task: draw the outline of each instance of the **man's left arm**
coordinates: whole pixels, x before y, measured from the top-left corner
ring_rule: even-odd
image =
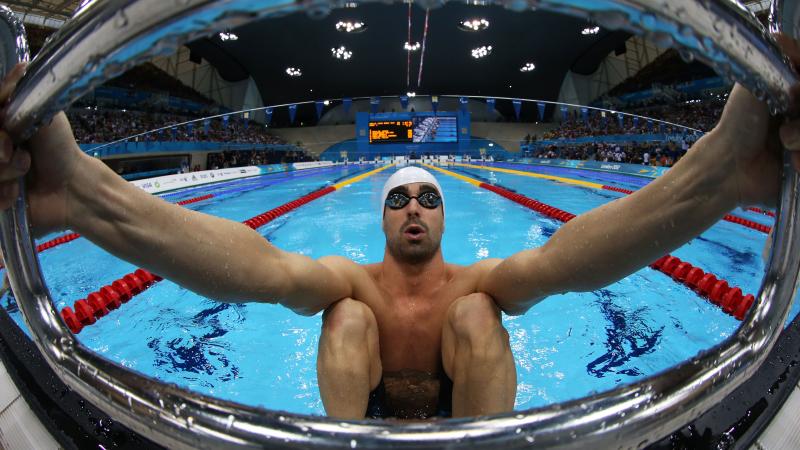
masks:
[[[697,141],[691,149],[674,167],[639,191],[576,217],[563,226],[541,247],[517,253],[482,273],[477,289],[492,296],[500,307],[508,313],[522,313],[548,295],[570,291],[592,291],[621,279],[684,244],[711,226],[737,205],[775,204],[780,188],[781,143],[791,152],[794,170],[800,169],[800,119],[783,119],[770,117],[766,106],[738,84],[733,89],[717,126]],[[776,39],[796,68],[800,64],[800,45],[787,37],[779,34]],[[791,90],[790,114],[799,112],[800,84]]]

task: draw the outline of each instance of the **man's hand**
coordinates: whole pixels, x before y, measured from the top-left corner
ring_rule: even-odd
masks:
[[[775,206],[780,188],[780,163],[782,156],[782,144],[788,150],[795,152],[800,151],[800,120],[789,118],[800,111],[800,85],[794,86],[790,92],[790,107],[786,117],[771,117],[766,105],[741,86],[737,84],[732,91],[719,123],[713,132],[725,143],[726,154],[721,156],[719,163],[731,162],[734,172],[731,179],[732,194],[736,196],[738,206],[760,204]],[[800,46],[798,42],[783,34],[777,34],[776,41],[795,67],[800,67]],[[795,170],[800,170],[800,153],[792,153],[792,162]]]
[[[791,102],[788,117],[780,127],[779,132],[781,141],[787,150],[792,151],[792,163],[795,169],[800,171],[800,135],[800,119],[796,119],[800,111],[800,85],[795,85],[791,91]],[[782,33],[775,36],[783,52],[787,55],[794,66],[795,70],[800,72],[800,43]]]
[[[42,126],[30,140],[23,144],[29,151],[13,144],[13,138],[0,126],[0,209],[9,208],[19,194],[19,179],[28,174],[28,197],[30,208],[30,219],[35,234],[40,235],[67,227],[67,184],[74,178],[75,168],[81,157],[85,157],[77,146],[67,119],[63,113],[58,113],[50,123]],[[0,104],[7,105],[11,95],[25,72],[26,64],[17,64],[7,75],[0,85]]]

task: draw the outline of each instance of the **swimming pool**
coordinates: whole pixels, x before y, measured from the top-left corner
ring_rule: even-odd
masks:
[[[324,414],[317,387],[315,364],[320,315],[302,318],[277,305],[257,304],[233,305],[213,302],[166,281],[153,286],[77,335],[81,342],[97,352],[134,370],[204,393],[248,404],[299,413]],[[518,392],[515,408],[520,410],[568,400],[643,378],[687,359],[723,340],[735,330],[738,322],[705,299],[661,273],[647,268],[597,292],[554,296],[542,302],[522,317],[503,317],[509,331],[518,371]],[[361,263],[380,261],[383,255],[384,240],[378,214],[380,189],[393,168],[358,181],[280,217],[257,230],[278,247],[316,257],[333,254],[343,255]],[[443,249],[447,261],[465,265],[487,257],[506,257],[521,249],[541,246],[561,224],[495,194],[447,175],[437,174],[448,202]],[[173,202],[213,192],[215,197],[186,207],[240,221],[338,181],[366,171],[367,167],[339,167],[268,175],[177,192],[164,197]],[[766,234],[728,222],[721,222],[673,254],[719,276],[748,293],[756,293],[764,270],[760,256]],[[46,280],[59,309],[136,268],[116,259],[82,238],[39,254]],[[625,194],[482,168],[456,166],[447,169],[474,179],[491,182],[577,215]],[[614,185],[603,173],[582,171],[583,178]],[[617,178],[618,186],[631,188],[637,181]],[[534,173],[535,166],[515,165],[516,169]],[[576,178],[574,173],[560,172],[561,176]],[[739,211],[743,217],[756,213]]]

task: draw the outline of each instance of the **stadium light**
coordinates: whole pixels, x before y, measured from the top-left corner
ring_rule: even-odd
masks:
[[[357,33],[365,31],[367,27],[364,22],[358,21],[340,21],[335,24],[336,30],[341,32],[350,33]]]
[[[303,74],[299,68],[291,67],[287,67],[285,71],[288,76],[293,77],[299,77]]]
[[[593,27],[588,27],[584,28],[581,32],[582,35],[594,35],[599,33],[600,26],[595,26]]]
[[[349,60],[352,56],[352,51],[347,50],[343,45],[337,48],[331,48],[332,56],[337,59],[344,60]]]
[[[470,19],[459,22],[459,28],[464,31],[468,31],[473,32],[482,31],[488,28],[490,24],[488,20],[484,18],[478,18],[474,19]]]
[[[415,42],[414,44],[410,44],[409,42],[405,42],[404,45],[404,50],[413,52],[419,50],[421,46],[419,42]]]
[[[530,72],[534,70],[535,68],[535,64],[531,62],[527,62],[529,63],[525,63],[520,69],[520,72]]]
[[[220,31],[219,36],[222,41],[234,41],[238,40],[238,36],[235,34],[231,32],[221,32]]]
[[[471,54],[473,58],[478,59],[483,58],[491,54],[492,50],[492,46],[490,45],[488,46],[483,46],[475,48],[471,50]]]

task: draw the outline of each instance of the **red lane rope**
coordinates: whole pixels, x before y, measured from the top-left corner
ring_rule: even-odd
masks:
[[[140,293],[154,284],[164,279],[141,268],[89,294],[85,299],[76,300],[72,308],[68,306],[63,308],[60,313],[61,317],[74,334],[78,334],[86,326],[93,324],[99,319]],[[251,228],[255,229],[301,206],[336,190],[332,185],[323,189],[311,193],[242,222]]]
[[[670,276],[674,280],[692,289],[700,296],[709,300],[714,304],[720,307],[723,311],[739,320],[743,320],[744,316],[754,301],[754,296],[750,294],[743,295],[741,288],[731,286],[727,282],[687,262],[668,254],[648,266]],[[563,222],[567,222],[573,219],[575,215],[497,186],[484,183],[480,183],[480,187],[491,191],[535,211]]]
[[[212,194],[207,194],[202,196],[201,196],[184,200],[180,201],[175,204],[179,205],[185,205],[194,203],[212,198],[216,195]]]
[[[68,233],[45,242],[36,246],[36,252],[40,252],[74,240],[81,236],[77,233]]]
[[[730,222],[739,224],[749,228],[757,230],[768,234],[772,228],[769,226],[762,224],[730,214],[726,214],[722,219]],[[602,189],[618,192],[628,195],[632,194],[635,191],[612,186],[603,185]],[[748,208],[748,210],[762,213],[774,217],[776,214],[757,208]]]
[[[755,207],[749,207],[751,208],[747,208],[747,210],[763,214],[771,217],[775,217],[776,216],[775,212]]]

